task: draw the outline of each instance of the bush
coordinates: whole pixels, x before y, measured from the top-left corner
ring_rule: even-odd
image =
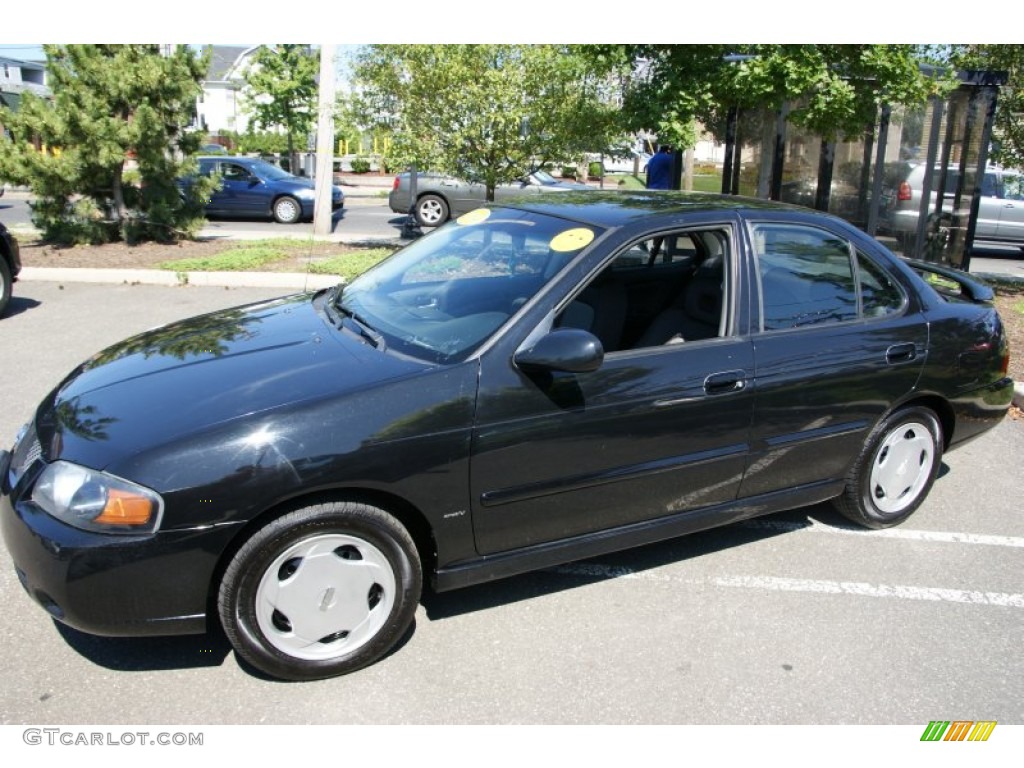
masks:
[[[360,157],[356,157],[351,162],[352,172],[356,174],[364,174],[369,172],[371,168],[371,163],[368,158]]]
[[[41,197],[31,204],[32,211],[31,220],[40,231],[45,241],[60,245],[96,244],[109,242],[118,239],[119,234],[116,224],[110,220],[91,198],[82,198],[72,204],[49,198]]]
[[[603,175],[603,167],[602,163],[598,162],[591,162],[588,167],[588,174],[589,178],[601,178]]]
[[[570,178],[575,179],[577,170],[574,166],[562,166],[561,171],[561,178]]]

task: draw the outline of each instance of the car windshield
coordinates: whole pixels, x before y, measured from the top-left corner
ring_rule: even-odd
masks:
[[[532,175],[535,181],[543,185],[557,184],[559,181],[546,171],[540,170],[536,170]]]
[[[276,166],[261,160],[254,160],[250,167],[251,172],[265,180],[276,181],[290,179],[294,178],[293,175]]]
[[[360,276],[343,290],[335,306],[377,344],[430,362],[445,363],[465,359],[602,232],[597,228],[533,212],[498,208],[478,208],[419,240]]]

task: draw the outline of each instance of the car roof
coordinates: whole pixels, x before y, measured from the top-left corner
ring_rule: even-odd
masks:
[[[216,154],[214,155],[197,155],[196,159],[201,161],[206,160],[206,161],[223,162],[227,161],[232,162],[236,162],[240,164],[252,163],[261,159],[241,156],[233,156],[225,154]]]
[[[816,213],[805,207],[748,197],[707,193],[652,191],[647,190],[625,191],[598,191],[594,190],[544,195],[502,203],[502,206],[534,211],[604,228],[624,226],[640,220],[650,220],[652,216],[669,219],[682,214],[714,211],[731,212],[759,210],[766,211],[789,211],[805,213]]]

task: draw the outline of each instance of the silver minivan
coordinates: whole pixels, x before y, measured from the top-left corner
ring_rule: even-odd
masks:
[[[974,240],[977,245],[993,244],[1014,246],[1024,248],[1024,177],[1019,170],[988,166],[981,183],[981,192]],[[883,228],[898,238],[905,254],[912,244],[918,224],[925,168],[924,164],[909,165],[901,182],[887,190],[883,220]],[[959,168],[951,167],[946,170],[943,207],[944,214],[951,216],[953,211],[953,200],[959,179]],[[940,185],[939,167],[932,179],[933,192],[929,210],[933,215],[937,191]]]

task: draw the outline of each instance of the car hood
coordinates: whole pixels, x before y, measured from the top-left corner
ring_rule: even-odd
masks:
[[[336,397],[424,370],[426,365],[380,352],[355,335],[335,328],[318,308],[312,295],[299,295],[195,317],[145,332],[101,351],[75,369],[41,405],[35,423],[47,460],[65,459],[101,469],[128,456],[239,419],[304,402]]]

